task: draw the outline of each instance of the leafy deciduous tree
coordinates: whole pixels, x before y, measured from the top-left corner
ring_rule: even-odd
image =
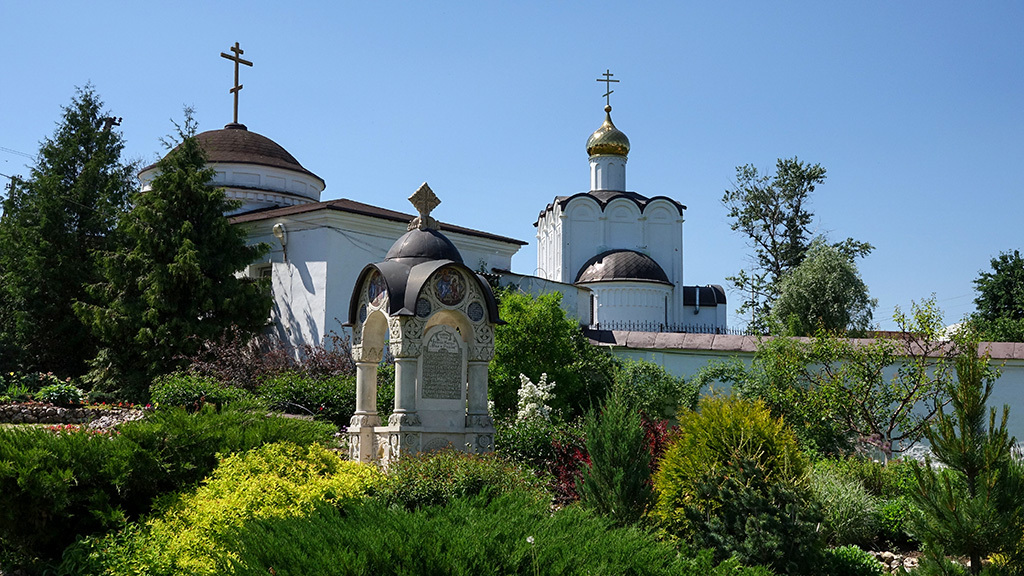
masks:
[[[231,226],[223,214],[235,205],[225,198],[224,191],[209,184],[214,172],[205,166],[205,154],[195,138],[196,126],[188,109],[184,125],[177,130],[182,141],[159,162],[151,188],[135,196],[133,209],[122,219],[120,227],[126,240],[126,250],[108,254],[103,264],[104,280],[90,290],[103,304],[78,306],[78,312],[88,321],[103,347],[93,362],[93,378],[104,387],[118,389],[133,397],[145,397],[153,376],[174,371],[196,353],[202,341],[214,340],[230,326],[251,333],[265,325],[271,302],[265,285],[236,274],[266,251],[266,245],[246,246],[244,231]]]
[[[0,337],[8,349],[5,370],[51,371],[63,376],[80,376],[96,349],[88,328],[73,313],[74,302],[88,299],[85,286],[100,280],[99,253],[113,248],[115,223],[126,208],[127,199],[135,188],[134,165],[120,160],[125,141],[103,110],[103,103],[90,85],[79,89],[64,113],[52,137],[43,141],[29,180],[14,184],[4,204],[0,233],[0,301],[4,310],[0,325]]]
[[[766,330],[768,315],[778,292],[778,285],[784,275],[802,262],[811,243],[813,215],[808,208],[810,197],[816,186],[824,182],[826,170],[818,164],[810,165],[794,159],[777,159],[775,175],[762,174],[752,165],[738,166],[735,187],[724,194],[721,202],[728,210],[732,230],[745,234],[753,250],[753,269],[749,272],[742,270],[735,276],[726,278],[746,299],[739,308],[740,313],[748,311],[752,314],[750,328],[762,332]],[[833,245],[841,252],[852,258],[867,255],[873,249],[872,245],[849,238]]]
[[[997,257],[991,259],[992,272],[981,271],[974,282],[978,295],[975,301],[977,309],[971,320],[979,332],[981,337],[986,340],[1019,342],[1024,340],[1024,260],[1017,249],[1012,252],[1003,252]]]
[[[495,329],[495,355],[489,366],[489,391],[497,412],[503,415],[512,413],[516,407],[521,373],[536,383],[544,372],[556,385],[550,406],[567,417],[582,415],[590,406],[600,403],[610,385],[613,372],[613,361],[610,354],[589,344],[578,323],[568,318],[561,306],[561,294],[556,292],[542,295],[535,299],[528,295],[509,288],[497,294],[500,300],[499,316],[507,323]]]
[[[751,367],[738,362],[710,364],[693,378],[694,385],[703,386],[717,381],[732,384],[742,396],[762,399],[775,415],[782,416],[795,428],[805,449],[829,453],[848,451],[857,445],[877,447],[884,454],[911,447],[923,437],[928,424],[949,400],[946,388],[956,347],[943,338],[944,327],[941,313],[931,298],[913,306],[909,316],[898,309],[893,317],[902,331],[897,337],[871,340],[852,340],[822,331],[808,341],[778,337],[761,342]]]
[[[774,324],[783,328],[783,333],[792,336],[808,336],[818,331],[862,333],[870,329],[873,310],[878,301],[869,296],[868,288],[861,278],[854,262],[838,249],[819,238],[815,240],[807,251],[805,259],[782,278],[778,286],[778,297],[772,306],[770,315]]]

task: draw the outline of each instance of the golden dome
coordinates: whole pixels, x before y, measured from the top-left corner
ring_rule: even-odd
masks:
[[[589,137],[587,143],[587,151],[589,156],[600,155],[612,155],[627,156],[630,148],[629,140],[626,135],[615,127],[611,119],[610,114],[612,109],[610,105],[604,108],[606,114],[606,118],[602,126]]]

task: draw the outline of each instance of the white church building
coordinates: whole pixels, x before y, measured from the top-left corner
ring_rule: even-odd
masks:
[[[683,286],[683,229],[685,205],[665,196],[648,197],[626,189],[626,167],[630,146],[627,136],[613,125],[610,106],[606,105],[604,123],[588,138],[586,146],[590,167],[590,191],[556,198],[541,211],[537,221],[537,273],[541,278],[589,290],[589,320],[583,322],[593,328],[665,332],[724,332],[727,328],[726,297],[721,285]]]
[[[556,198],[541,211],[537,222],[537,277],[512,273],[511,258],[526,242],[448,223],[439,224],[469,268],[535,294],[553,290],[561,291],[567,312],[591,329],[655,332],[727,332],[725,291],[718,285],[684,286],[683,227],[685,206],[666,195],[648,197],[626,189],[626,166],[630,145],[627,136],[613,125],[610,106],[606,106],[604,123],[586,141],[590,169],[590,190]],[[342,334],[348,303],[361,269],[371,263],[381,261],[414,216],[349,199],[320,201],[327,184],[274,141],[237,122],[237,86],[235,120],[222,129],[203,132],[196,136],[215,175],[211,183],[224,189],[227,197],[240,202],[240,207],[228,215],[233,224],[244,227],[251,243],[268,243],[270,252],[245,270],[251,277],[270,278],[273,293],[272,326],[278,338],[293,346],[322,344],[331,333]],[[155,175],[156,164],[139,173],[145,191]],[[238,65],[242,51],[235,45],[236,56],[223,55]]]
[[[229,215],[231,222],[245,228],[252,243],[264,242],[272,247],[262,260],[249,265],[246,273],[253,277],[270,278],[273,294],[272,323],[274,333],[284,342],[296,347],[306,344],[319,345],[332,333],[343,334],[342,325],[347,321],[350,297],[361,270],[368,264],[383,260],[396,239],[402,236],[413,216],[347,199],[320,201],[325,185],[323,180],[305,168],[280,145],[238,123],[230,123],[222,129],[203,132],[195,136],[207,154],[208,166],[215,170],[213,184],[224,189],[227,197],[242,202],[241,207]],[[512,257],[526,242],[468,228],[442,223],[441,227],[460,252],[466,265],[475,270],[509,269]],[[155,175],[155,165],[145,168],[139,175],[145,190]]]

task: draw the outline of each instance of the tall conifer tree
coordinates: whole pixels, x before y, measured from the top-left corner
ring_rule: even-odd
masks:
[[[0,227],[0,302],[5,310],[0,319],[0,369],[50,371],[62,376],[76,376],[85,372],[86,362],[96,351],[88,328],[73,314],[73,303],[87,298],[85,286],[99,280],[98,254],[113,247],[115,222],[124,211],[128,197],[135,188],[134,165],[120,160],[124,142],[120,133],[112,129],[115,123],[103,110],[103,103],[90,85],[80,89],[66,108],[53,136],[43,141],[29,180],[13,185],[3,205],[3,218]]]
[[[225,197],[224,191],[209,184],[215,172],[206,166],[206,156],[195,137],[196,125],[187,109],[184,126],[177,127],[181,141],[157,164],[157,175],[148,189],[136,195],[132,210],[123,218],[120,228],[125,239],[125,250],[110,254],[103,264],[105,280],[91,291],[104,304],[79,307],[103,345],[93,364],[92,378],[100,387],[141,399],[147,396],[152,377],[176,369],[206,340],[215,339],[231,326],[252,333],[265,325],[270,307],[269,292],[261,282],[236,275],[266,251],[266,245],[247,246],[244,232],[230,225],[224,213],[237,205]]]

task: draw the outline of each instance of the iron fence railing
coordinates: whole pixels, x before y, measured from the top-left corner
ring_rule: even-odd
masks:
[[[615,321],[613,322],[602,322],[590,326],[591,329],[598,330],[636,331],[647,332],[685,333],[710,334],[745,335],[752,334],[744,328],[736,329],[726,328],[712,324],[669,324],[650,321]]]

